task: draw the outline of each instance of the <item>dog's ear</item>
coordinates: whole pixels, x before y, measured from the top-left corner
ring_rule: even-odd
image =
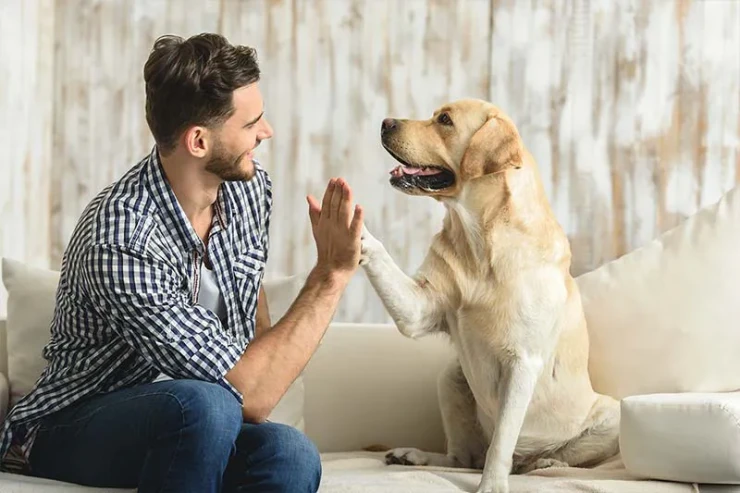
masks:
[[[520,168],[522,164],[522,155],[521,140],[515,125],[505,117],[493,114],[489,116],[487,120],[483,125],[473,136],[464,154],[461,164],[461,173],[471,178],[488,174],[500,172],[510,168]]]

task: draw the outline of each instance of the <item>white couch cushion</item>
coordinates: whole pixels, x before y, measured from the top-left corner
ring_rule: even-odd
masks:
[[[631,395],[654,393],[734,391],[740,389],[740,297],[740,187],[728,192],[716,205],[705,208],[653,242],[578,278],[590,332],[590,372],[595,390],[619,398]]]
[[[303,276],[295,276],[267,279],[263,282],[271,321],[273,325],[280,320],[290,307],[302,288],[304,283]],[[305,387],[304,378],[301,374],[294,382],[273,410],[268,419],[271,421],[290,425],[305,432],[304,406],[305,398]]]
[[[55,305],[55,295],[60,273],[52,270],[30,266],[21,262],[5,258],[2,262],[2,279],[8,294],[7,319],[7,348],[8,378],[10,385],[10,406],[15,405],[20,398],[31,390],[46,364],[42,354],[42,349],[49,339],[50,327]]]
[[[625,466],[634,474],[664,480],[703,483],[740,484],[740,392],[728,393],[690,393],[645,395],[628,397],[622,400],[620,446]]]
[[[447,337],[428,337],[415,340],[404,337],[394,325],[339,323],[333,323],[329,328],[320,346],[306,368],[305,381],[307,391],[305,404],[306,432],[322,452],[342,452],[359,450],[372,445],[391,447],[417,447],[431,451],[444,452],[445,441],[437,397],[437,378],[452,356],[452,349]]]
[[[31,266],[19,261],[3,258],[2,263],[2,279],[8,293],[7,322],[7,356],[11,406],[16,404],[19,399],[31,390],[46,365],[46,361],[42,355],[42,351],[49,338],[50,326],[54,311],[56,290],[59,280],[59,271]],[[273,323],[281,318],[301,289],[302,279],[297,276],[267,279],[263,284],[268,301],[270,316]],[[288,424],[302,430],[304,429],[303,407],[304,403],[304,385],[302,376],[295,381],[270,415],[270,421]]]

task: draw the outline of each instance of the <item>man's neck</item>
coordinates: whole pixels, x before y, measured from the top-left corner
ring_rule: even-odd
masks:
[[[206,172],[193,163],[179,157],[176,152],[167,157],[160,156],[164,172],[175,195],[186,216],[194,226],[212,216],[212,206],[216,201],[219,187],[222,182],[218,177]]]

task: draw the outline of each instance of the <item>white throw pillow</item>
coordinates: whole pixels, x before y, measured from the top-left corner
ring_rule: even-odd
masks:
[[[294,276],[269,279],[265,279],[263,283],[271,321],[273,325],[281,319],[298,295],[304,283],[303,276]],[[294,382],[267,419],[270,421],[289,425],[305,432],[304,408],[305,394],[304,375],[300,375]]]
[[[740,187],[729,191],[717,204],[705,208],[653,242],[578,278],[589,328],[591,346],[589,368],[594,387],[598,391],[619,398],[631,395],[657,393],[734,391],[740,388]]]
[[[48,342],[55,304],[55,297],[60,272],[31,266],[15,260],[2,258],[2,280],[8,293],[7,306],[7,342],[8,378],[10,386],[10,406],[15,405],[19,399],[30,391],[46,365],[42,352],[44,346]]]
[[[8,293],[7,324],[8,379],[10,384],[10,402],[12,406],[32,389],[46,364],[42,351],[50,336],[50,325],[53,317],[56,291],[60,275],[58,271],[31,266],[15,260],[2,258],[2,279]],[[302,283],[299,275],[271,280],[267,280],[263,283],[268,301],[269,312],[273,323],[281,318],[301,289]],[[293,384],[270,416],[271,421],[288,424],[302,430],[304,429],[303,411],[304,395],[304,386],[302,375]]]
[[[672,481],[699,483],[740,484],[740,392],[728,393],[708,393],[653,394],[627,397],[621,401],[621,413],[620,448],[625,467],[634,475]]]

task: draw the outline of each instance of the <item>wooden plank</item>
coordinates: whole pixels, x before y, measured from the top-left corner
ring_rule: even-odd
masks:
[[[50,175],[53,162],[51,151],[53,101],[52,97],[54,25],[53,0],[7,0],[0,3],[0,132],[6,139],[0,170],[0,256],[9,257],[45,268],[49,261],[49,207]],[[5,318],[7,293],[0,282],[0,318]]]

